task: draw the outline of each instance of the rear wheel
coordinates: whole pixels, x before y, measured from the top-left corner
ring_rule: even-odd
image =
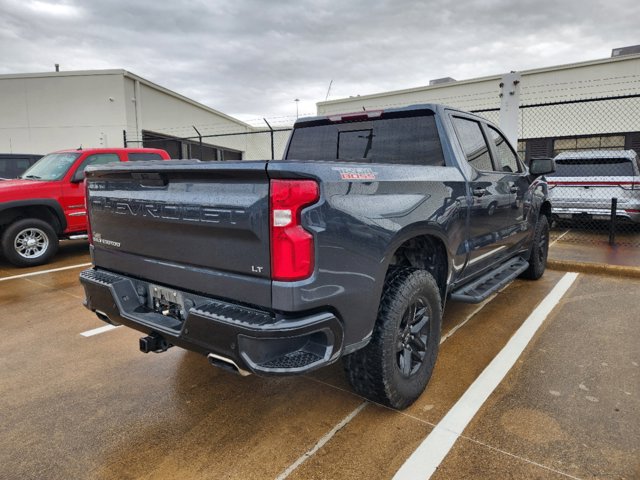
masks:
[[[523,278],[534,280],[541,278],[545,270],[547,260],[549,244],[549,224],[546,215],[541,214],[538,220],[534,236],[533,244],[528,262],[530,267],[521,274],[522,279]]]
[[[20,267],[36,266],[48,262],[58,249],[58,238],[52,226],[46,222],[39,219],[31,218],[16,221],[7,227],[2,236],[2,246],[3,252],[7,260],[13,264]]]
[[[370,343],[365,347],[343,358],[345,369],[349,381],[356,392],[373,401],[398,409],[404,409],[413,403],[424,391],[433,371],[439,347],[442,311],[439,289],[431,274],[427,271],[410,268],[403,268],[395,271],[387,278],[376,323]]]

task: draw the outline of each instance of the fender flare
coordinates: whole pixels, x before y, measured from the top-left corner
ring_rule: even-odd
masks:
[[[453,270],[453,257],[446,233],[439,226],[429,223],[423,222],[409,225],[397,232],[388,244],[384,253],[383,259],[380,263],[379,276],[383,278],[387,271],[391,262],[392,255],[396,252],[401,245],[413,238],[424,236],[430,236],[435,238],[441,242],[444,247],[444,251],[446,255],[446,264],[447,268],[446,277],[446,283],[449,284]],[[445,289],[449,287],[445,286]]]
[[[27,207],[45,207],[52,210],[60,224],[60,233],[67,229],[67,222],[62,208],[58,201],[51,199],[44,199],[33,199],[23,200],[4,202],[0,203],[0,212],[16,208]]]

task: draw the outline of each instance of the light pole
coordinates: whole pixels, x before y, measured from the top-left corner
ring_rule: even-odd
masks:
[[[301,101],[297,98],[293,100],[296,102],[296,119],[298,119],[299,113],[299,107],[298,109],[299,101]]]

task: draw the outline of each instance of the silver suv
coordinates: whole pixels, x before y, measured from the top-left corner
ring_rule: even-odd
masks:
[[[549,198],[551,202],[553,215],[563,219],[581,218],[586,219],[610,219],[612,198],[617,198],[617,216],[640,224],[640,181],[638,155],[634,150],[591,150],[587,151],[563,152],[555,157],[556,171],[547,178],[549,189]]]

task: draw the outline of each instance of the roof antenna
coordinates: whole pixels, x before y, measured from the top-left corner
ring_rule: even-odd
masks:
[[[366,111],[366,108],[364,106],[362,107],[363,111]]]
[[[80,145],[77,149],[77,151],[79,151],[83,149],[82,146],[82,144],[80,144]]]
[[[333,81],[332,79],[331,79],[327,92],[325,99],[325,101],[327,101],[329,96]]]

